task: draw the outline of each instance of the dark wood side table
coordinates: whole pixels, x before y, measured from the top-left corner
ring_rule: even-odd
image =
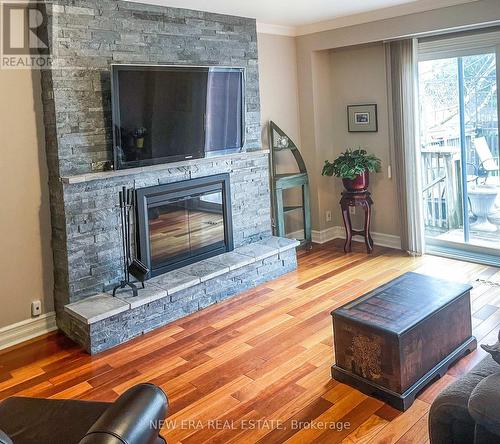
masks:
[[[371,207],[373,203],[370,192],[366,191],[360,192],[353,192],[343,191],[340,202],[346,233],[346,239],[344,247],[344,252],[351,252],[352,236],[355,235],[360,235],[364,237],[368,254],[373,251],[373,240],[370,233],[371,213]],[[365,215],[364,230],[353,230],[352,228],[349,210],[350,206],[354,207],[358,206],[364,209]]]

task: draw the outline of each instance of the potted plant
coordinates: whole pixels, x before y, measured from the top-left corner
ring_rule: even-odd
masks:
[[[380,172],[381,160],[374,155],[367,153],[367,151],[361,148],[354,150],[349,149],[342,153],[332,162],[326,160],[322,172],[322,176],[334,176],[342,178],[343,184],[347,191],[356,192],[367,190],[369,183],[369,172]]]
[[[147,129],[143,127],[139,127],[134,130],[133,135],[135,142],[135,144],[136,148],[141,149],[144,147],[144,138],[147,132]]]

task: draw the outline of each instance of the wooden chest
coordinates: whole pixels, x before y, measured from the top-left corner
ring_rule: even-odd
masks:
[[[406,273],[398,278],[333,311],[335,363],[332,368],[332,374],[335,379],[350,385],[368,394],[377,396],[400,410],[405,410],[412,404],[417,393],[433,379],[446,373],[449,365],[469,351],[476,349],[476,341],[472,334],[470,300],[471,286],[447,281],[415,273]]]

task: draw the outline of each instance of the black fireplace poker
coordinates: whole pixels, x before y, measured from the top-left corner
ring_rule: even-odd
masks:
[[[135,203],[134,190],[123,187],[119,194],[119,201],[121,224],[122,243],[123,263],[123,271],[124,279],[117,285],[113,289],[113,297],[118,289],[122,289],[128,287],[132,288],[133,296],[138,296],[138,286],[130,280],[131,274],[139,280],[144,288],[144,281],[149,274],[148,268],[138,260],[132,257],[132,250],[131,246],[132,242],[131,233],[131,210],[134,214]]]

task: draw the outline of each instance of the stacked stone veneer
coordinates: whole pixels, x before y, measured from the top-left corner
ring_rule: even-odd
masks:
[[[251,242],[270,235],[269,183],[267,167],[268,163],[267,154],[257,153],[246,153],[212,160],[191,161],[180,166],[164,167],[142,171],[132,175],[114,176],[112,172],[109,177],[96,180],[89,180],[84,176],[79,184],[77,178],[69,179],[72,183],[63,183],[65,222],[64,226],[66,251],[65,262],[55,264],[57,269],[66,272],[67,279],[64,283],[68,291],[63,293],[59,302],[65,305],[108,289],[122,277],[120,263],[122,255],[120,219],[117,196],[122,187],[139,188],[223,173],[230,173],[233,226],[233,236],[235,247]]]
[[[117,194],[122,186],[137,188],[227,172],[231,178],[232,210],[235,247],[240,246],[271,235],[267,153],[258,151],[260,146],[260,127],[256,29],[255,20],[195,11],[108,0],[56,0],[47,4],[48,25],[40,32],[48,34],[54,69],[42,71],[42,89],[52,222],[52,235],[55,270],[55,305],[59,327],[77,339],[77,325],[65,314],[64,306],[107,290],[121,279],[121,242]],[[106,171],[112,158],[110,67],[111,63],[213,65],[246,67],[246,141],[243,153],[210,160],[206,159],[118,172]],[[277,257],[277,268],[263,262],[259,269],[259,279],[250,278],[244,285],[233,276],[226,277],[233,282],[240,282],[242,288],[271,278],[292,268]],[[207,283],[198,300],[186,300],[184,308],[175,308],[176,315],[161,315],[164,320],[198,309],[225,296],[212,296]],[[107,344],[114,342],[105,322],[87,331],[88,335],[106,336]],[[130,331],[129,337],[149,329],[143,326],[132,327],[130,319],[123,325]],[[138,323],[143,314],[130,314]],[[154,321],[147,321],[149,326],[160,325]],[[89,344],[89,336],[82,343]]]
[[[110,67],[111,63],[209,65],[246,67],[246,149],[258,149],[260,145],[260,109],[258,79],[256,26],[255,20],[182,9],[160,7],[123,1],[101,0],[54,0],[47,5],[49,39],[54,69],[42,73],[42,81],[50,174],[58,177],[104,170],[112,158]]]

